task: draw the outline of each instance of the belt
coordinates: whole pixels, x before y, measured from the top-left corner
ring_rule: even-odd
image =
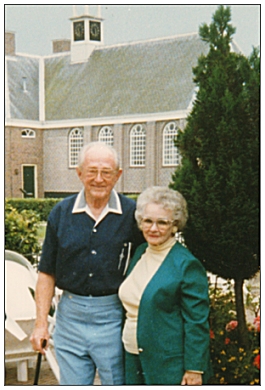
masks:
[[[121,304],[120,300],[119,299],[118,294],[112,294],[101,296],[85,296],[74,294],[68,291],[64,290],[63,295],[67,298],[74,301],[85,304],[94,305],[116,304]]]

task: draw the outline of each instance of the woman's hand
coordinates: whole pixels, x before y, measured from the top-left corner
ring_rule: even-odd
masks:
[[[181,385],[202,385],[202,374],[200,373],[192,372],[190,371],[186,371],[182,379]]]

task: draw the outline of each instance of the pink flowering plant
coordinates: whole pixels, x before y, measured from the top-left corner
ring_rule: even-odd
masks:
[[[214,376],[211,381],[211,384],[236,385],[256,385],[260,384],[260,319],[257,315],[252,324],[248,324],[250,347],[247,351],[239,344],[238,329],[238,325],[236,317],[234,293],[230,290],[225,293],[222,290],[210,288],[210,335],[211,357]]]

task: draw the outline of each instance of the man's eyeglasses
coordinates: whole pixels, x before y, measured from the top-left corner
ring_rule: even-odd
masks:
[[[151,218],[144,218],[141,220],[141,224],[144,229],[148,229],[152,227],[154,223],[155,224],[159,230],[163,230],[167,229],[170,225],[172,225],[174,221],[173,220],[163,219],[152,220]]]
[[[89,178],[94,178],[98,176],[99,173],[103,179],[110,179],[114,176],[117,171],[116,170],[106,169],[100,170],[94,169],[90,169],[86,171],[86,176]]]

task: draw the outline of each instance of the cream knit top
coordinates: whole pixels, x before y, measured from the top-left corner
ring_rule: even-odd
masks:
[[[175,237],[172,237],[162,244],[157,246],[149,245],[146,250],[129,275],[121,285],[119,289],[119,296],[126,311],[126,319],[123,331],[122,340],[126,351],[133,354],[138,354],[137,337],[137,323],[139,306],[142,295],[147,285],[158,269],[172,247],[176,242]]]

